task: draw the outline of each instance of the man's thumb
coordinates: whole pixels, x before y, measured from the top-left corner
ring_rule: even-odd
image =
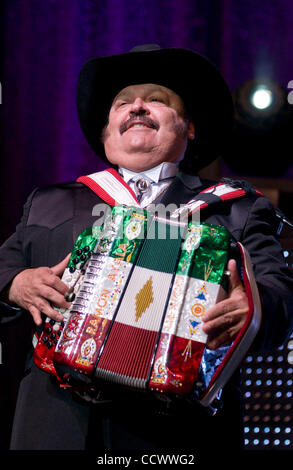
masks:
[[[234,259],[230,259],[227,266],[228,271],[230,272],[229,281],[230,292],[238,288],[241,288],[243,291],[243,287],[238,271],[236,262]]]
[[[70,258],[71,254],[70,252],[61,262],[51,267],[52,270],[54,274],[60,277],[61,277],[66,268]]]

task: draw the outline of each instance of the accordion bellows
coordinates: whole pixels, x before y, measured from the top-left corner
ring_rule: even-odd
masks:
[[[222,380],[215,380],[225,361],[236,348],[235,344],[214,353],[206,349],[206,336],[202,329],[202,317],[207,309],[227,296],[226,264],[231,255],[231,236],[224,227],[214,225],[189,223],[185,224],[160,219],[142,209],[116,205],[100,229],[88,229],[80,235],[64,276],[68,284],[74,287],[75,297],[52,357],[54,366],[61,381],[70,378],[80,382],[102,384],[115,384],[133,389],[164,393],[168,395],[193,396],[208,405],[223,384]],[[251,310],[246,327],[246,336],[244,347],[241,334],[237,343],[246,349],[257,332],[259,317],[255,322],[255,300],[251,294],[250,281],[244,283],[249,289]],[[85,265],[76,255],[76,251],[82,253],[81,246],[91,248]],[[234,369],[241,360],[240,356],[230,360]],[[231,374],[225,366],[224,381]],[[202,398],[212,389],[207,399]],[[82,275],[77,275],[82,265]]]

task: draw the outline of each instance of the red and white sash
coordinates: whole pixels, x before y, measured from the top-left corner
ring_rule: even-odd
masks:
[[[116,205],[123,205],[139,207],[140,205],[133,190],[130,187],[123,179],[116,170],[111,168],[85,176],[81,176],[76,181],[83,183],[96,193],[100,198],[112,207]]]
[[[83,183],[96,193],[101,199],[111,206],[122,205],[141,207],[134,192],[130,187],[123,179],[115,169],[111,168],[85,176],[78,177],[77,182]],[[193,199],[188,202],[182,207],[178,208],[171,216],[178,217],[184,213],[189,216],[198,211],[209,206],[211,202],[205,195],[213,195],[213,202],[223,202],[245,196],[248,192],[241,186],[234,187],[226,183],[220,182],[202,191]],[[254,191],[257,196],[264,196],[260,191]]]

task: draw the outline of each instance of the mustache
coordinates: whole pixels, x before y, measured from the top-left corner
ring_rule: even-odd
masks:
[[[140,123],[144,124],[153,129],[158,130],[159,128],[159,124],[150,118],[146,116],[142,115],[138,116],[131,116],[128,120],[121,124],[120,129],[119,127],[120,133],[122,135],[125,131],[129,129],[133,122]]]

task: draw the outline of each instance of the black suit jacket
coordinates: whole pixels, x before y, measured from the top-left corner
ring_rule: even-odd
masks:
[[[137,413],[133,412],[133,424],[128,410],[126,421],[131,428],[126,431],[122,424],[123,418],[117,421],[118,411],[114,406],[109,413],[113,425],[112,439],[108,419],[107,432],[101,428],[106,422],[96,417],[104,415],[106,407],[94,408],[63,390],[53,383],[47,374],[32,366],[22,382],[16,411],[14,429],[12,440],[12,449],[85,449],[89,438],[88,429],[94,430],[90,434],[96,446],[103,441],[97,437],[101,434],[108,436],[107,445],[110,447],[129,446],[131,439],[136,447],[148,445],[153,446],[156,439],[162,443],[162,432],[149,444],[145,444],[153,428],[151,422],[147,425],[148,416],[143,419],[145,433],[139,431],[137,425]],[[103,202],[91,190],[80,183],[66,183],[34,190],[25,205],[22,219],[15,232],[0,248],[0,291],[3,291],[16,274],[27,267],[51,266],[58,263],[71,251],[77,237],[84,229],[102,220],[101,206]],[[276,239],[276,220],[274,208],[266,198],[256,196],[253,192],[241,199],[223,203],[201,211],[201,221],[225,226],[237,240],[241,241],[250,254],[263,306],[263,321],[253,348],[272,348],[280,345],[291,333],[293,322],[293,278],[283,259],[281,246]],[[187,202],[213,182],[180,172],[159,202],[166,204],[175,203],[179,205]],[[93,428],[90,416],[96,416]],[[209,418],[203,416],[203,422],[209,423]],[[175,441],[183,445],[178,436]],[[165,423],[166,429],[170,429],[169,423]],[[171,442],[169,437],[165,443]]]

